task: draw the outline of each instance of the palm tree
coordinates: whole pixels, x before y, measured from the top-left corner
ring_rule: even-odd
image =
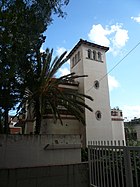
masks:
[[[27,75],[27,85],[25,93],[24,101],[28,102],[29,107],[31,106],[34,110],[33,109],[34,117],[36,121],[35,133],[39,135],[40,131],[42,117],[48,109],[50,110],[53,115],[54,119],[55,120],[59,119],[62,123],[60,111],[57,105],[65,107],[69,113],[73,115],[80,121],[84,124],[85,124],[84,116],[83,115],[85,108],[86,108],[91,111],[93,110],[89,107],[89,106],[85,104],[84,99],[86,98],[92,100],[94,100],[89,96],[85,95],[73,90],[69,90],[61,88],[59,85],[61,85],[67,82],[73,82],[77,79],[83,77],[87,77],[84,75],[78,76],[73,73],[63,76],[59,78],[55,78],[55,76],[59,69],[67,60],[67,58],[65,58],[66,52],[64,52],[59,58],[55,57],[52,61],[53,51],[53,50],[46,49],[45,53],[40,53],[39,50],[36,51],[34,60],[34,67],[31,68]]]

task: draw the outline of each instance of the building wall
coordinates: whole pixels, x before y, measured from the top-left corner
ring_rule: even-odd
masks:
[[[79,75],[88,75],[88,77],[86,78],[82,78],[78,80],[80,83],[79,87],[79,91],[91,96],[94,100],[93,102],[88,100],[85,100],[86,104],[87,104],[93,109],[93,113],[87,110],[85,111],[86,125],[86,133],[87,141],[94,140],[111,140],[113,139],[113,135],[111,122],[110,105],[109,97],[108,82],[107,77],[105,77],[101,82],[100,80],[100,85],[98,89],[94,89],[94,81],[98,80],[98,81],[107,73],[106,66],[105,51],[103,50],[87,46],[88,45],[81,45],[73,54],[70,59],[72,64],[72,60],[75,55],[80,51],[81,58],[73,68],[71,64],[71,72],[74,72]],[[87,53],[88,49],[99,51],[102,53],[102,60],[103,62],[96,61],[92,59],[87,58]],[[101,111],[102,116],[101,120],[97,120],[95,116],[96,111]]]
[[[111,112],[112,123],[113,135],[114,140],[123,140],[125,144],[125,137],[124,124],[123,115],[121,110],[117,109],[112,109]]]
[[[80,140],[83,147],[85,147],[85,126],[77,120],[74,116],[70,115],[69,117],[67,116],[63,116],[62,118],[63,124],[58,120],[54,124],[54,120],[51,118],[44,118],[42,121],[42,123],[41,134],[57,134],[64,135],[62,134],[69,135],[78,135],[80,136]]]
[[[33,167],[22,168],[6,169],[0,169],[0,187],[50,187],[78,187],[76,186],[83,187],[88,187],[89,185],[89,176],[88,163],[78,163],[80,164],[62,165],[57,166]]]
[[[112,122],[113,136],[114,140],[124,140],[125,142],[125,134],[124,129],[124,125],[123,121],[121,121],[117,120],[119,121],[115,120],[117,121],[112,120]]]
[[[51,165],[68,164],[79,163],[81,160],[81,147],[80,136],[78,135],[25,135],[0,135],[0,168],[8,168],[29,167],[44,166]]]

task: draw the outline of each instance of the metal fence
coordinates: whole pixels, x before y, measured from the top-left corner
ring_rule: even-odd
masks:
[[[140,147],[136,147],[124,146],[123,142],[117,141],[119,142],[113,141],[115,142],[106,142],[100,141],[102,142],[89,142],[88,149],[89,173],[90,171],[90,187],[140,187]]]

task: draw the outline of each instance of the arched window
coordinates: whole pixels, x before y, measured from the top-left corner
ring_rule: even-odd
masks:
[[[76,53],[75,58],[75,64],[76,64],[78,60],[77,57],[78,57]]]
[[[92,50],[88,49],[88,58],[92,59],[91,58],[91,51]]]
[[[98,52],[98,61],[102,61],[101,52]]]
[[[96,51],[93,51],[93,60],[96,60]]]
[[[80,51],[78,51],[78,62],[80,59]]]
[[[72,68],[75,64],[75,60],[73,56],[72,61]]]

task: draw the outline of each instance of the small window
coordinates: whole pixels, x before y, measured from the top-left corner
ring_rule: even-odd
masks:
[[[94,82],[94,86],[97,90],[99,87],[99,81],[97,80],[95,81]]]
[[[93,60],[96,60],[96,51],[93,51]]]
[[[98,54],[98,61],[102,61],[101,53],[99,51]]]
[[[78,60],[77,56],[78,57],[76,53],[75,58],[75,64],[76,64]]]
[[[75,61],[74,56],[72,59],[72,68],[75,64],[74,63]]]
[[[91,51],[92,50],[88,49],[88,58],[92,59],[91,58]]]
[[[118,112],[116,111],[111,111],[111,116],[118,116]]]
[[[101,118],[102,116],[100,111],[96,111],[95,116],[97,120],[101,120]]]
[[[78,51],[78,62],[80,59],[80,51]]]

